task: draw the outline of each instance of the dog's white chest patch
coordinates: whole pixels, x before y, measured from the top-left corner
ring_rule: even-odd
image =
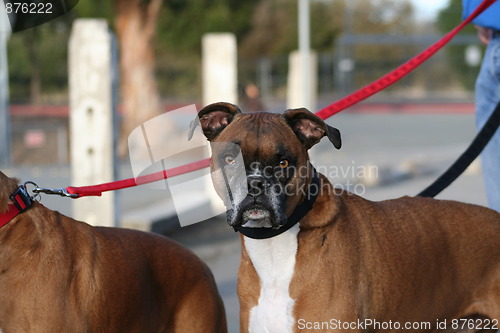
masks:
[[[249,317],[249,333],[291,333],[295,324],[295,319],[293,315],[294,300],[289,296],[289,287],[294,271],[296,260],[296,255],[298,244],[297,239],[297,235],[299,231],[299,225],[297,224],[289,230],[280,235],[269,239],[259,240],[244,237],[245,248],[253,264],[260,279],[261,290],[260,291],[260,297],[257,305],[251,309]]]

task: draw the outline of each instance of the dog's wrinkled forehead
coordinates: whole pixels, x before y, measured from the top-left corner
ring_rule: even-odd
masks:
[[[276,155],[297,154],[304,149],[299,140],[281,115],[269,113],[252,113],[241,115],[220,134],[215,141],[220,142],[231,142],[238,145],[243,152],[247,155],[246,158],[255,161],[264,160],[272,157]]]
[[[341,139],[339,130],[326,124],[322,119],[304,108],[286,110],[282,115],[270,113],[259,113],[243,114],[238,106],[228,103],[221,102],[208,105],[200,110],[198,115],[203,132],[209,141],[216,142],[226,141],[245,145],[251,151],[266,147],[266,144],[276,145],[282,143],[289,147],[300,145],[307,150],[313,146],[326,136],[338,150],[341,146]]]

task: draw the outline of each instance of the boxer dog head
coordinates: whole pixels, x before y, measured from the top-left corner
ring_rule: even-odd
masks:
[[[240,226],[258,228],[279,228],[286,223],[287,218],[304,198],[312,176],[312,169],[310,165],[307,150],[320,141],[325,135],[338,150],[341,146],[340,131],[326,124],[318,117],[304,108],[288,110],[283,114],[263,113],[255,113],[243,114],[237,106],[227,103],[213,103],[201,109],[198,114],[203,132],[212,145],[212,179],[217,193],[224,199],[227,209],[227,223],[233,227]]]

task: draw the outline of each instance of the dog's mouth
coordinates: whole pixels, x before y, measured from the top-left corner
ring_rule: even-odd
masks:
[[[232,207],[228,207],[226,214],[228,224],[234,228],[239,226],[249,228],[270,228],[277,229],[286,223],[287,219],[285,213],[285,204],[282,199],[276,196],[272,196],[271,198],[263,196],[259,197],[255,197],[248,195],[237,204],[233,203]]]
[[[270,211],[266,209],[259,207],[254,207],[244,211],[242,214],[242,218],[243,222],[241,226],[251,228],[272,228],[273,226],[271,215]]]

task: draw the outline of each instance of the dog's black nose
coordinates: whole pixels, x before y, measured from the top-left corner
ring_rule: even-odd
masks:
[[[248,185],[248,194],[253,197],[257,197],[263,194],[265,189],[265,180],[263,176],[259,175],[251,175],[247,177]]]

